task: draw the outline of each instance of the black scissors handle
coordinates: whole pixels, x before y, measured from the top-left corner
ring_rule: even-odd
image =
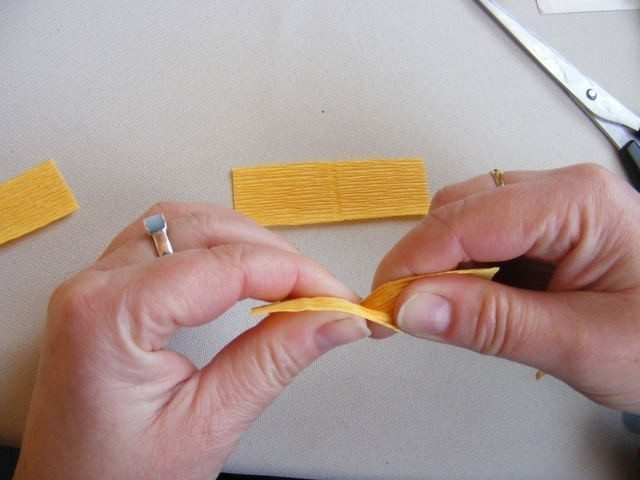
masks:
[[[621,162],[629,180],[633,187],[640,193],[640,145],[634,140],[632,140],[623,147],[620,151]]]

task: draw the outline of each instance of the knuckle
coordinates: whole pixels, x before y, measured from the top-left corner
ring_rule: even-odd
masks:
[[[436,209],[442,206],[446,205],[450,202],[452,198],[455,198],[452,191],[454,187],[450,186],[445,186],[437,191],[433,197],[431,203],[431,208]]]
[[[591,163],[585,163],[569,167],[565,172],[572,182],[576,183],[589,194],[591,194],[595,191],[598,192],[607,191],[613,183],[614,175],[605,168],[599,165]],[[587,189],[583,188],[587,185]]]
[[[597,164],[593,163],[581,163],[568,168],[567,171],[571,176],[579,178],[581,180],[586,180],[598,178],[609,175],[608,171],[603,167]]]
[[[219,234],[218,229],[220,223],[218,219],[217,219],[207,211],[199,210],[194,210],[189,212],[183,217],[188,224],[192,227],[190,230],[193,235],[197,235],[203,244],[209,245],[213,245],[217,242],[211,240],[216,238]]]
[[[508,297],[504,295],[483,295],[472,336],[472,341],[471,348],[476,351],[483,354],[502,357],[507,356],[516,349],[522,335],[518,327],[521,323],[511,321],[510,315],[512,311]]]
[[[102,272],[84,272],[61,284],[52,294],[49,303],[48,309],[50,318],[54,319],[58,319],[68,325],[72,325],[83,324],[90,319],[95,317],[100,310],[104,297],[103,293],[102,282],[97,281],[97,276]]]
[[[473,350],[484,354],[491,355],[499,348],[500,340],[497,336],[499,329],[498,325],[499,319],[497,311],[498,308],[494,296],[489,296],[482,299],[472,334],[472,341],[470,346]]]
[[[185,428],[192,438],[203,442],[203,445],[212,445],[218,444],[220,440],[220,436],[230,429],[226,424],[230,419],[233,403],[224,403],[224,398],[217,389],[217,382],[209,387],[206,391],[201,391],[194,392],[194,397],[189,409],[190,413],[187,417]]]
[[[246,244],[236,243],[238,244],[225,244],[210,248],[209,251],[223,265],[234,270],[241,274],[243,280],[246,274],[245,270],[245,266],[250,264],[248,259],[250,246]]]
[[[469,200],[465,198],[453,204],[447,205],[431,213],[423,219],[423,228],[438,228],[438,233],[449,239],[449,242],[456,247],[463,261],[471,260],[471,256],[467,252],[463,241],[456,226],[459,222],[455,220],[464,216],[464,212],[469,208]]]
[[[466,211],[470,209],[473,203],[468,197],[460,199],[455,202],[444,205],[440,208],[430,214],[446,226],[450,231],[454,231],[453,225],[450,220],[463,215]]]
[[[179,204],[176,202],[164,200],[161,200],[154,203],[150,209],[144,215],[152,215],[162,213],[166,216],[173,217],[175,213],[179,210]]]
[[[602,214],[603,210],[601,206],[603,202],[618,208],[616,211],[624,211],[628,206],[628,197],[624,193],[626,187],[626,183],[601,165],[586,163],[570,167],[565,170],[567,179],[563,178],[568,183],[572,186],[572,190],[575,196],[582,201],[576,202],[589,210],[588,216],[597,216]],[[587,211],[583,214],[587,217]]]
[[[268,339],[245,356],[243,362],[236,364],[218,375],[214,394],[215,404],[205,409],[207,413],[213,411],[220,412],[221,417],[233,418],[234,423],[251,420],[255,414],[289,384],[305,365],[303,361],[290,351],[282,344],[272,339]],[[218,424],[213,432],[226,429],[224,424]],[[263,324],[256,328],[266,328]],[[206,430],[200,428],[201,432]]]
[[[251,275],[249,269],[252,264],[249,251],[251,246],[244,244],[222,244],[224,245],[213,246],[208,249],[209,254],[213,257],[218,269],[222,273],[217,277],[218,287],[220,291],[228,291],[232,287],[236,290],[234,294],[239,296],[239,298],[245,298],[251,289],[250,281]]]
[[[304,368],[299,358],[281,344],[272,341],[266,342],[261,363],[261,375],[272,389],[280,389],[288,385],[298,373]]]
[[[195,210],[188,212],[187,219],[201,229],[207,229],[213,222],[213,218],[208,212],[200,210]]]
[[[300,352],[311,348],[307,345],[308,336],[303,333],[296,334],[289,333],[284,338],[268,332],[273,332],[280,327],[276,324],[279,320],[272,318],[268,318],[257,328],[262,330],[263,341],[253,357],[246,377],[253,386],[247,388],[253,398],[271,397],[289,384],[298,373],[304,369],[306,362]]]
[[[170,202],[162,200],[154,203],[150,209],[149,208],[149,213],[153,213],[160,212],[167,208],[169,206]]]

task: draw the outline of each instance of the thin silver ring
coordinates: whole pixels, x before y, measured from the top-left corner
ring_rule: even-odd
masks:
[[[504,174],[501,170],[497,169],[494,169],[489,173],[493,179],[496,186],[496,187],[500,187],[505,186],[504,178]]]
[[[167,223],[163,214],[159,214],[144,218],[143,222],[147,234],[151,236],[154,242],[158,256],[161,256],[173,254],[173,248],[167,234]]]

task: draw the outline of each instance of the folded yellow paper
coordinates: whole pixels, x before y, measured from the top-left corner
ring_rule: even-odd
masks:
[[[78,207],[76,199],[57,168],[54,160],[49,160],[5,182],[0,185],[0,245],[42,227],[75,211]]]
[[[251,312],[255,315],[260,315],[281,312],[324,311],[333,311],[346,313],[364,318],[399,332],[397,327],[393,322],[393,314],[397,297],[408,284],[421,278],[439,275],[456,274],[471,275],[489,280],[498,272],[499,268],[485,268],[477,269],[458,270],[408,277],[385,283],[378,287],[366,298],[359,305],[340,298],[328,297],[299,298],[253,308]]]
[[[389,159],[331,162],[319,162],[239,168],[232,169],[234,208],[265,226],[314,224],[350,220],[408,216],[422,216],[428,212],[429,204],[424,162],[420,159]]]

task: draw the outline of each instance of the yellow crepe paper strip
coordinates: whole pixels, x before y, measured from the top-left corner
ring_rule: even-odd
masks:
[[[489,280],[498,272],[499,268],[485,268],[479,269],[458,270],[408,277],[385,283],[378,287],[366,298],[359,305],[340,298],[328,297],[299,298],[253,308],[251,311],[253,315],[261,315],[279,312],[327,311],[342,312],[361,317],[389,328],[396,331],[400,331],[393,322],[393,314],[397,297],[408,284],[419,279],[434,276],[452,274],[470,275]]]
[[[378,311],[369,309],[360,305],[340,298],[332,297],[313,297],[311,298],[300,298],[279,302],[258,307],[254,307],[250,312],[254,315],[260,315],[283,312],[324,311],[328,311],[341,312],[364,318],[383,325],[393,329],[398,330],[390,321],[388,314]]]
[[[0,245],[42,227],[75,211],[78,207],[76,200],[53,160],[49,160],[5,182],[0,185]]]
[[[350,220],[425,215],[429,208],[427,184],[424,162],[420,159],[388,159],[330,162],[318,162],[239,168],[232,169],[234,208],[265,226],[314,224]]]

